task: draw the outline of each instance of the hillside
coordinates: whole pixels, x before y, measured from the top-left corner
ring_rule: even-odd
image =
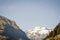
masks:
[[[0,40],[29,40],[24,31],[23,31],[18,27],[14,21],[12,21],[5,17],[1,16],[0,17]]]
[[[49,34],[44,40],[60,40],[60,22]]]

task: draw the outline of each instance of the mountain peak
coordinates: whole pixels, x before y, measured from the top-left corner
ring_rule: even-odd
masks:
[[[7,18],[5,17],[0,15],[1,20],[3,18]]]
[[[18,28],[15,22],[10,20],[7,18],[3,16],[0,16],[0,25],[3,26],[7,24],[11,25],[13,28],[18,29]]]
[[[34,28],[31,30],[35,32],[40,31],[48,31],[49,29],[45,27],[38,27],[38,26]]]
[[[28,30],[26,33],[28,37],[32,40],[41,40],[47,36],[49,34],[50,30],[49,30],[45,27],[40,27],[38,26],[32,29],[33,30]]]
[[[14,21],[12,21],[9,19],[3,16],[0,16],[0,40],[29,40],[24,31],[23,31],[18,27]]]

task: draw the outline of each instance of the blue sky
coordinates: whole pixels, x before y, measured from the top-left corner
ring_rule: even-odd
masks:
[[[35,27],[36,26],[42,26],[40,27],[44,26],[42,27],[52,28],[57,25],[60,21],[60,0],[0,0],[0,15],[4,16],[10,19],[15,21],[19,27],[23,30],[31,29]]]

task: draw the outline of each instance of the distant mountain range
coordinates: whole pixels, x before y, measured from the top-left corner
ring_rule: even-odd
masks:
[[[26,32],[27,36],[31,39],[29,40],[42,40],[48,35],[51,30],[47,28],[43,27],[36,27],[31,30],[27,30]]]
[[[52,30],[45,27],[39,27],[41,26],[37,27],[36,27],[30,30],[30,29],[25,32],[20,29],[19,26],[17,26],[15,22],[3,16],[0,16],[0,40],[60,40],[60,23]]]
[[[0,16],[0,40],[29,40],[24,31],[23,31],[17,26],[15,22],[10,20],[7,18],[3,16]]]

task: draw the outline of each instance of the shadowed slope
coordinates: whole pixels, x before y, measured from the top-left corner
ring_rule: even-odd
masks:
[[[6,40],[29,40],[25,33],[26,32],[24,32],[17,26],[15,22],[8,19],[6,17],[0,16],[0,40],[3,40],[1,39]]]
[[[49,35],[43,40],[60,40],[60,23],[53,29],[54,30],[49,33]]]

